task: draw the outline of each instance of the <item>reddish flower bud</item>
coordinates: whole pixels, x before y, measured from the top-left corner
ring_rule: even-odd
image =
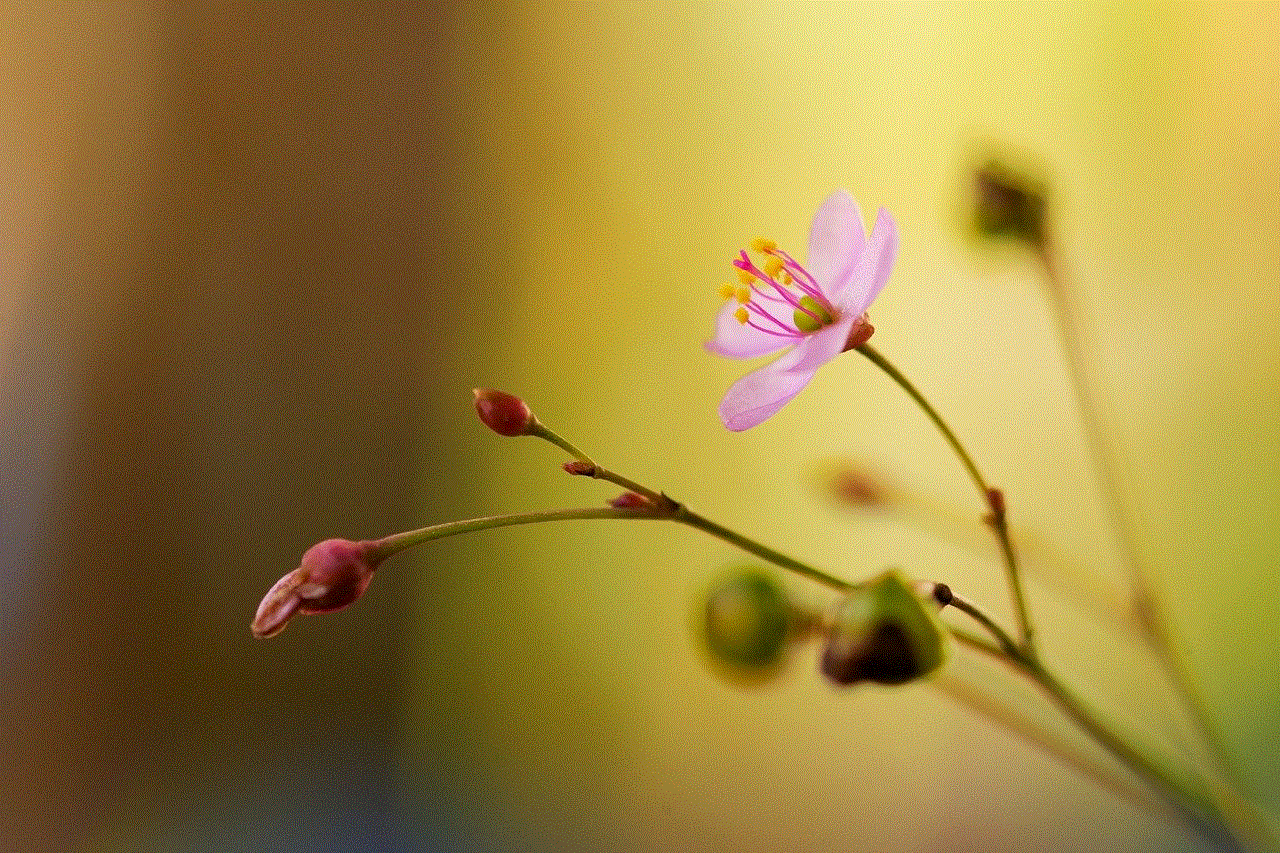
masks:
[[[333,612],[347,607],[363,594],[383,557],[371,542],[355,542],[339,539],[329,539],[312,546],[302,557],[299,567],[278,580],[261,602],[252,624],[252,632],[259,638],[271,637],[283,631],[290,619],[297,613],[307,614]]]
[[[847,463],[833,474],[829,482],[831,490],[840,501],[851,505],[869,508],[887,506],[890,501],[890,491],[886,483],[873,472]]]
[[[536,419],[527,404],[516,396],[499,391],[488,389],[473,389],[475,409],[481,421],[492,430],[500,435],[511,437],[526,435],[535,423]]]
[[[991,509],[993,519],[1002,520],[1006,517],[1007,511],[1005,500],[1002,490],[998,488],[988,488],[986,494],[988,504]]]
[[[634,492],[627,491],[620,495],[609,500],[608,503],[611,507],[622,509],[636,509],[649,508],[653,506],[652,502],[648,498]]]
[[[849,351],[865,344],[872,336],[875,330],[873,325],[869,322],[868,314],[864,312],[851,329],[845,345],[843,351]]]

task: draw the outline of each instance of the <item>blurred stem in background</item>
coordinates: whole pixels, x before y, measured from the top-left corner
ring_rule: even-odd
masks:
[[[1173,637],[1160,598],[1141,553],[1135,520],[1121,492],[1119,455],[1104,426],[1096,389],[1098,384],[1085,353],[1076,293],[1068,284],[1050,223],[1047,188],[1043,182],[1009,168],[998,160],[992,160],[975,170],[974,224],[980,236],[1013,239],[1029,247],[1039,264],[1098,490],[1112,524],[1122,561],[1127,569],[1133,619],[1143,640],[1163,667],[1190,718],[1222,782],[1206,781],[1216,810],[1233,816],[1235,824],[1258,846],[1274,850],[1276,843],[1264,818],[1241,796],[1242,782],[1214,720]]]
[[[1163,666],[1187,707],[1204,743],[1209,749],[1218,771],[1234,784],[1239,782],[1224,741],[1171,634],[1166,616],[1141,553],[1133,517],[1122,495],[1119,464],[1115,447],[1104,428],[1089,362],[1085,357],[1078,307],[1073,293],[1064,280],[1061,263],[1051,233],[1043,226],[1031,246],[1041,267],[1072,390],[1080,415],[1083,434],[1092,460],[1096,482],[1113,525],[1121,557],[1129,572],[1134,616],[1141,632]]]

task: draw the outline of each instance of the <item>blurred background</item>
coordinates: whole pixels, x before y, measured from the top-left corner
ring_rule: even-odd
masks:
[[[690,629],[700,593],[742,554],[683,527],[595,522],[502,530],[431,544],[389,562],[359,605],[335,617],[301,619],[277,640],[255,642],[247,628],[260,596],[314,540],[363,538],[466,516],[601,503],[612,491],[562,475],[554,447],[491,435],[471,415],[470,388],[489,385],[525,396],[544,420],[605,463],[733,527],[853,580],[890,567],[949,582],[1008,619],[1001,573],[964,472],[918,410],[863,358],[838,358],[780,415],[745,434],[726,433],[714,414],[720,393],[748,367],[703,353],[730,258],[760,233],[802,254],[809,217],[835,187],[895,214],[903,237],[896,270],[873,311],[877,345],[934,399],[1008,498],[1047,652],[1094,702],[1158,744],[1179,742],[1157,671],[1118,632],[1124,569],[1089,464],[1038,267],[1018,246],[980,247],[965,226],[971,171],[993,150],[1048,180],[1054,229],[1137,535],[1189,664],[1249,789],[1272,812],[1280,808],[1276,655],[1280,510],[1280,70],[1280,6],[1261,4],[240,4],[5,4],[1,7],[4,245],[0,260],[0,840],[11,851],[786,850],[1198,850],[1199,838],[1109,793],[930,687],[831,689],[803,647],[777,681],[745,690],[716,676]],[[968,654],[956,653],[947,677],[976,680],[1054,726],[1043,701]],[[874,513],[838,501],[829,476],[850,466],[873,473],[898,502]],[[829,594],[795,579],[793,595],[820,607]]]

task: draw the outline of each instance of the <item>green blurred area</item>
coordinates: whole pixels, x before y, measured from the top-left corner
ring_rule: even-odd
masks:
[[[891,567],[951,584],[1009,621],[1001,573],[964,472],[918,410],[864,359],[838,358],[780,415],[745,434],[726,433],[714,414],[719,394],[747,368],[702,352],[733,254],[761,233],[802,255],[810,215],[835,187],[896,215],[903,241],[893,279],[872,310],[876,342],[945,412],[1009,502],[1047,652],[1108,712],[1162,743],[1186,737],[1153,667],[1114,633],[1123,568],[1093,479],[1037,266],[1016,247],[978,247],[964,228],[970,171],[994,151],[1035,169],[1051,188],[1050,213],[1142,548],[1201,687],[1248,782],[1270,810],[1280,809],[1273,575],[1280,558],[1280,115],[1280,14],[1273,4],[528,4],[446,6],[286,4],[3,6],[5,171],[12,212],[0,288],[6,561],[0,728],[0,832],[14,850],[1045,850],[1190,849],[1195,839],[1103,791],[925,686],[834,691],[817,674],[809,648],[777,682],[747,689],[716,679],[690,629],[699,594],[741,554],[683,527],[599,522],[509,529],[433,544],[389,563],[354,609],[296,623],[279,640],[253,642],[247,627],[258,597],[316,539],[366,536],[472,515],[601,503],[614,492],[559,472],[560,452],[537,441],[498,439],[471,418],[470,388],[507,389],[598,460],[763,541],[853,580]],[[822,472],[865,463],[904,497],[897,513],[857,511],[833,501]],[[1052,721],[1035,696],[960,653],[948,666]],[[821,607],[828,594],[797,579],[792,593]]]

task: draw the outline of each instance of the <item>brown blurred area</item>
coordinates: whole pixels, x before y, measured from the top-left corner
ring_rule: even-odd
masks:
[[[350,611],[342,632],[303,619],[276,642],[256,642],[247,629],[258,598],[312,541],[330,536],[369,537],[414,526],[443,509],[419,488],[449,464],[448,420],[466,412],[436,367],[464,347],[444,312],[429,310],[452,266],[445,258],[459,139],[448,78],[450,14],[431,4],[6,4],[3,11],[5,176],[10,191],[3,304],[4,594],[0,705],[0,837],[9,852],[180,848],[155,840],[229,810],[256,827],[235,830],[245,849],[274,822],[298,824],[338,807],[331,801],[303,802],[318,776],[352,775],[366,820],[403,809],[401,715],[410,621],[425,618],[408,572],[384,571],[371,591],[378,605]],[[398,835],[387,826],[326,833],[335,850]]]

